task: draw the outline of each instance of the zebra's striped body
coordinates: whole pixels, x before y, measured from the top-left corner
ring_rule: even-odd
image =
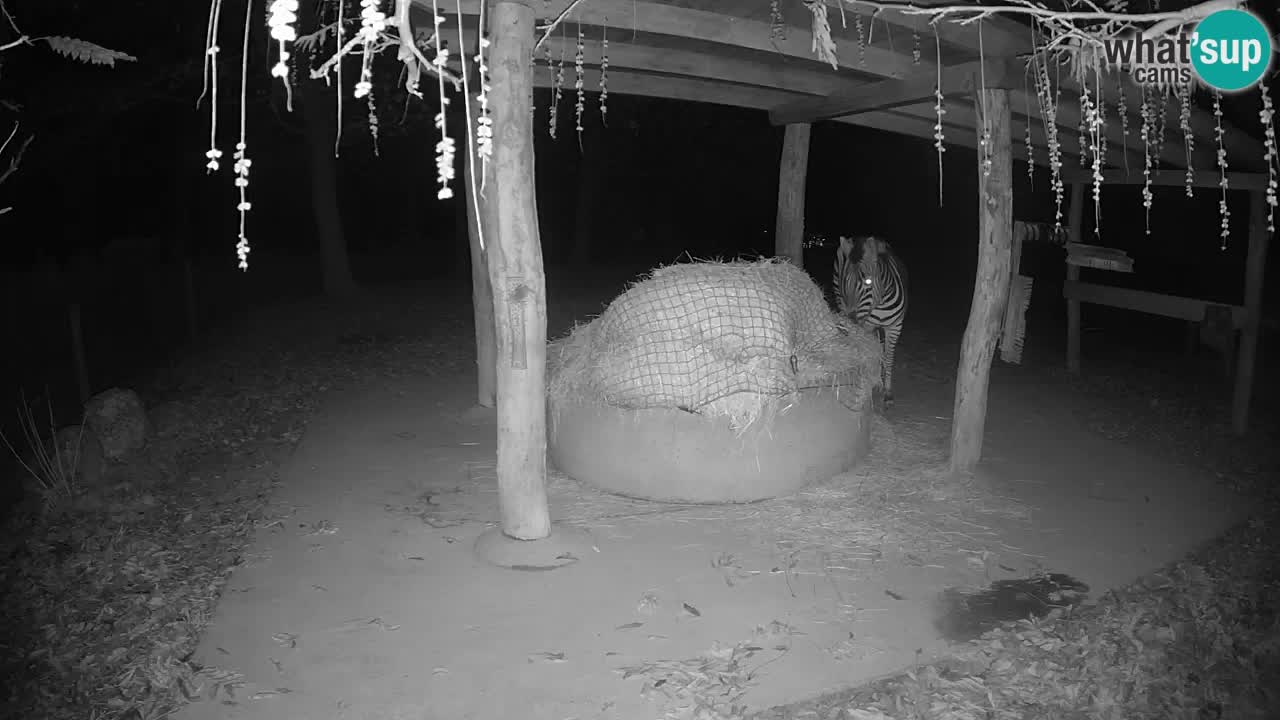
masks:
[[[907,273],[904,265],[883,239],[872,237],[852,238],[841,236],[834,263],[833,278],[838,310],[869,330],[879,331],[883,350],[882,375],[885,406],[893,403],[892,378],[895,348],[901,333],[907,307]]]

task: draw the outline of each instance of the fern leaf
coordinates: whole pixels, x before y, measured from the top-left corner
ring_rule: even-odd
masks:
[[[327,40],[330,30],[334,25],[326,25],[312,33],[298,36],[294,42],[296,47],[305,52],[314,53],[318,48],[323,46]]]
[[[66,57],[95,65],[103,65],[114,67],[116,61],[137,61],[136,57],[117,51],[105,48],[89,42],[73,38],[59,36],[42,38],[52,50]]]

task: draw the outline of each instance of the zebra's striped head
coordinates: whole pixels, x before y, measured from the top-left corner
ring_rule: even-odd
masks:
[[[890,252],[889,244],[882,239],[871,236],[853,238],[841,236],[834,263],[833,278],[838,308],[841,313],[850,316],[856,322],[863,322],[873,309],[882,305],[885,286],[885,274],[882,265],[882,256]]]

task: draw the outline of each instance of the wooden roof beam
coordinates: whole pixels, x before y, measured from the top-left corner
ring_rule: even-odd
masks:
[[[807,33],[791,33],[776,45],[769,38],[768,24],[657,3],[622,0],[593,0],[574,10],[571,22],[605,26],[618,30],[610,35],[610,53],[612,57],[632,31],[713,43],[724,43],[804,61],[800,67],[821,71],[829,67],[815,61]],[[865,65],[858,64],[857,53],[843,52],[840,67],[857,72],[899,78],[918,73],[934,72],[932,63],[913,64],[911,57],[868,46]],[[989,56],[1031,52],[1030,32],[1025,26],[994,15],[983,20],[983,48]],[[1196,168],[1213,168],[1216,161],[1216,143],[1213,139],[1213,117],[1198,107],[1191,117],[1197,140],[1190,163]],[[1232,165],[1255,170],[1261,156],[1261,143],[1228,126],[1225,139]],[[1178,105],[1171,102],[1166,114],[1167,141],[1161,159],[1168,164],[1186,164],[1182,144],[1174,138],[1178,125]],[[1057,124],[1073,129],[1078,126],[1081,112],[1078,99],[1067,93],[1061,99]],[[977,23],[968,26],[945,25],[972,29],[972,37],[958,31],[943,35],[948,41],[977,52]],[[1109,144],[1121,147],[1125,142],[1119,124],[1111,121],[1106,128]],[[479,0],[461,0],[464,12],[473,21],[479,9]],[[456,0],[440,0],[441,11],[454,23]],[[1012,100],[1015,109],[1028,98],[1035,108],[1034,97],[1020,91]],[[1125,78],[1131,107],[1138,91],[1130,78]],[[551,11],[556,13],[568,0],[552,0]],[[711,57],[715,55],[689,50],[689,61],[696,55]],[[650,57],[663,55],[665,48],[651,49]],[[847,79],[847,73],[831,73],[833,79]],[[1130,129],[1138,127],[1131,114]],[[924,5],[945,0],[925,0]],[[722,75],[728,64],[715,74]],[[417,0],[426,8],[425,0]]]
[[[788,100],[797,97],[797,93],[776,89],[727,85],[714,81],[620,71],[615,73],[611,66],[609,85],[610,93],[699,102],[763,110],[767,110]],[[934,118],[895,112],[874,111],[833,121],[878,129],[932,141]],[[977,149],[977,137],[972,127],[944,126],[947,144]],[[536,66],[535,71],[535,83],[538,88],[549,88],[553,86],[553,74],[544,66]],[[1025,147],[1017,142],[1013,152],[1018,159],[1026,160]]]
[[[821,67],[795,67],[762,59],[740,59],[706,54],[690,50],[651,47],[615,40],[610,42],[610,72],[629,71],[642,75],[665,74],[703,80],[716,80],[738,87],[757,87],[791,92],[790,100],[821,101],[821,97],[850,82]],[[1048,146],[1035,98],[1020,90],[1013,93],[1015,117],[1030,107],[1034,146],[1042,159]],[[966,104],[970,94],[956,93],[964,96],[958,105],[954,100],[947,103],[948,120],[956,121],[963,117],[973,121],[972,108]],[[1078,116],[1073,119],[1065,112],[1059,112],[1061,142],[1068,146],[1074,143]],[[1120,167],[1125,161],[1119,127],[1109,128],[1115,134],[1109,146],[1108,161]],[[562,48],[569,56],[576,51],[576,38],[552,37],[547,41],[553,57],[558,57]],[[934,122],[931,89],[919,108],[907,108],[904,113]],[[600,41],[587,39],[585,45],[587,59],[600,58]],[[1138,148],[1129,147],[1127,156],[1131,167],[1142,167],[1143,157]],[[474,44],[474,30],[464,27],[464,43]],[[589,61],[584,65],[592,75],[599,72],[598,63]],[[598,80],[593,76],[586,81],[589,92],[596,89]],[[1015,129],[1020,140],[1025,130],[1025,123],[1020,123]],[[743,78],[752,78],[752,82],[745,82]]]
[[[634,45],[621,41],[610,41],[611,74],[626,72],[646,76],[664,74],[690,80],[717,81],[741,90],[755,88],[785,92],[787,100],[819,101],[823,98],[804,96],[830,94],[837,86],[849,83],[821,67],[801,68],[764,61],[734,59],[692,51]],[[1014,93],[1015,132],[1021,140],[1028,122],[1031,126],[1037,164],[1046,165],[1047,144],[1044,129],[1034,99],[1019,91]],[[960,103],[953,101],[947,103],[947,142],[951,142],[951,134],[966,137],[973,133],[972,126],[963,128],[964,122],[973,123],[977,120],[969,102],[971,98],[965,95]],[[914,125],[929,127],[936,121],[931,93],[920,106],[904,108],[896,117],[912,116]],[[1061,141],[1068,148],[1075,143],[1076,126],[1060,113],[1059,120]],[[1116,140],[1108,144],[1108,165],[1123,166],[1126,159],[1123,142]],[[548,40],[553,56],[557,56],[562,44],[569,53],[576,51],[576,39],[554,37]],[[1130,167],[1142,167],[1143,157],[1138,148],[1129,147],[1127,157]],[[599,41],[586,40],[587,58],[599,57]],[[885,115],[881,121],[867,126],[888,129],[894,127]],[[474,43],[474,31],[464,27],[464,43]],[[906,134],[932,140],[932,130]],[[599,72],[598,64],[588,62],[585,67],[593,74]],[[1029,120],[1020,114],[1028,107],[1032,110]],[[588,89],[594,91],[594,83],[588,79]],[[754,83],[742,82],[747,77],[754,78]],[[1118,127],[1113,129],[1118,139],[1120,131]],[[690,99],[699,99],[699,95],[689,95]],[[651,82],[643,87],[658,87]],[[747,107],[764,107],[756,103]],[[671,97],[664,91],[661,97]],[[1025,158],[1025,148],[1019,156]],[[732,97],[745,97],[736,93]]]
[[[863,5],[852,5],[843,0],[823,0],[828,7],[828,18],[833,21],[841,16],[860,15],[868,28],[873,20],[887,23],[921,34],[922,45],[934,45],[935,38],[943,43],[960,47],[978,55],[980,46],[986,55],[1011,57],[1028,52],[1029,42],[1010,43],[1010,35],[1016,36],[1019,24],[1004,17],[993,15],[983,21],[983,37],[980,43],[978,35],[978,22],[962,25],[952,22],[931,23],[930,15],[910,14],[891,8],[876,10]],[[942,4],[955,4],[954,0],[918,0],[913,4],[923,7]],[[993,43],[985,34],[993,26],[1002,32]]]
[[[981,48],[989,55],[1016,56],[1028,56],[1034,51],[1030,29],[1007,18],[992,16],[983,20]],[[1264,150],[1262,143],[1231,125],[1224,118],[1224,144],[1232,165],[1259,170],[1264,169],[1261,162]],[[1192,160],[1193,167],[1211,167],[1216,161],[1215,120],[1211,112],[1197,106],[1192,109],[1191,124],[1197,147]],[[970,25],[975,30],[970,34],[954,33],[947,37],[949,41],[975,52],[980,51],[975,22]],[[1143,88],[1127,72],[1120,72],[1118,80],[1129,99],[1139,98]],[[1179,127],[1179,108],[1172,101],[1166,109],[1166,127],[1175,130]],[[1079,102],[1075,97],[1063,97],[1061,111],[1070,106],[1078,122]],[[925,5],[949,4],[953,0],[921,0],[916,4]],[[1203,147],[1214,146],[1214,150],[1204,153],[1199,150]],[[1175,151],[1175,156],[1182,156],[1181,151]],[[1131,103],[1133,110],[1139,106]]]
[[[611,28],[610,37],[611,53],[615,42],[622,41],[637,33],[650,33],[712,44],[726,45],[779,55],[830,69],[830,64],[819,62],[814,54],[810,32],[788,33],[782,38],[772,38],[768,23],[657,2],[637,0],[593,0],[579,4],[571,14],[569,23]],[[909,52],[903,53],[869,45],[862,54],[856,49],[838,54],[839,67],[858,73],[889,78],[903,78],[917,68]],[[456,7],[460,2],[464,16],[473,18],[479,14],[479,0],[438,0],[438,5],[450,24],[456,22]],[[556,14],[567,5],[567,0],[550,0],[550,14]],[[430,13],[430,2],[414,0]]]
[[[1024,66],[1019,62],[1005,59],[989,59],[984,62],[973,62],[944,68],[941,72],[941,84],[936,71],[918,71],[901,80],[887,80],[860,86],[853,86],[834,92],[826,97],[793,101],[772,110],[770,114],[771,122],[776,125],[817,121],[918,104],[931,101],[935,98],[935,86],[939,86],[944,97],[970,96],[975,90],[985,87],[989,89],[1010,89],[1023,87]]]
[[[608,48],[610,75],[619,70],[667,74],[718,81],[743,86],[756,86],[790,90],[811,95],[825,95],[843,83],[857,83],[832,73],[829,68],[810,66],[799,67],[788,63],[771,62],[768,58],[735,58],[698,52],[693,50],[645,46],[610,39]],[[598,90],[598,71],[602,48],[600,41],[587,39],[584,43],[586,60],[583,64],[596,75],[587,81],[587,90]],[[549,39],[547,44],[553,57],[558,57],[562,48],[570,58],[576,52],[577,38],[556,38]],[[566,82],[572,83],[570,66],[566,71]]]

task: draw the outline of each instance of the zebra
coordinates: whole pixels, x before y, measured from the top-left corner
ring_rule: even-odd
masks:
[[[883,350],[881,370],[884,403],[886,407],[893,404],[892,377],[895,350],[903,325],[908,302],[907,272],[904,264],[892,251],[888,242],[873,236],[852,238],[841,236],[833,267],[833,278],[838,310],[868,330],[877,331]]]

